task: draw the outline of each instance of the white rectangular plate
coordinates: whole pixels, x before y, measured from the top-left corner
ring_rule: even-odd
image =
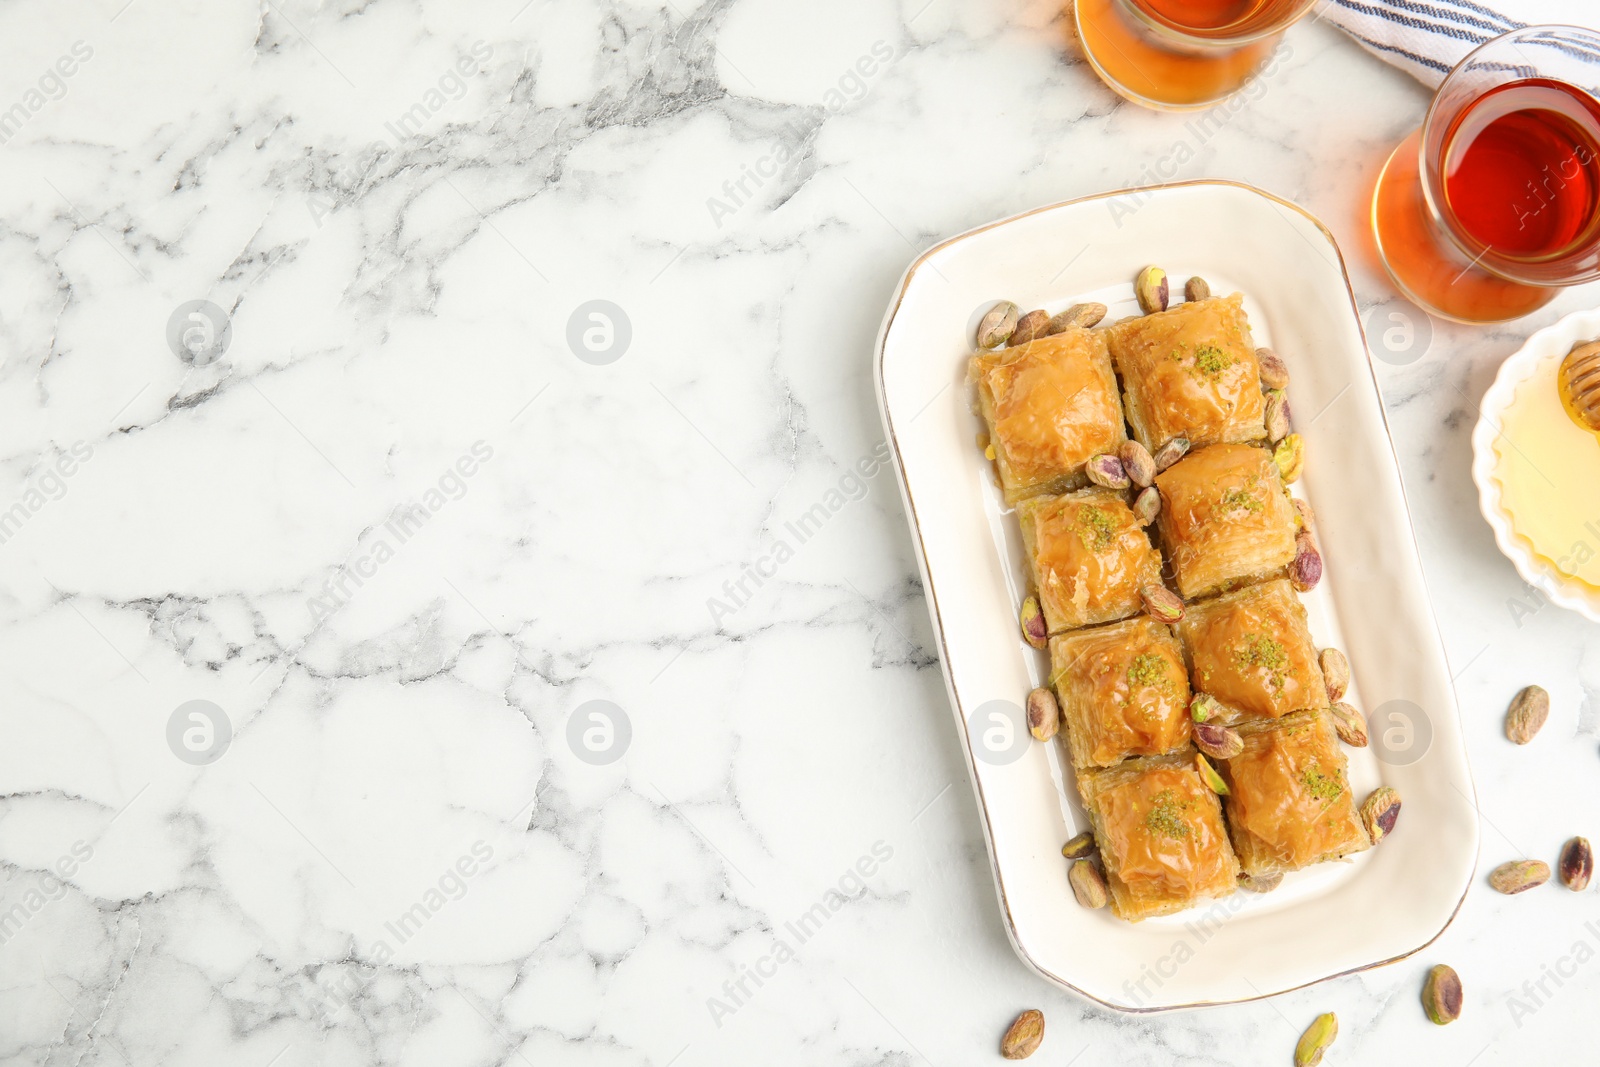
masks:
[[[1474,874],[1478,837],[1475,801],[1450,676],[1427,594],[1392,446],[1341,255],[1327,229],[1299,208],[1244,185],[1204,181],[1110,194],[1039,209],[948,240],[916,259],[903,278],[880,331],[875,373],[881,413],[892,444],[950,698],[985,830],[1004,924],[1020,958],[1047,980],[1124,1011],[1160,1011],[1254,999],[1402,958],[1431,943],[1451,922]],[[1398,789],[1405,803],[1394,835],[1351,862],[1326,864],[1290,876],[1270,895],[1238,894],[1179,914],[1132,924],[1075,905],[1059,847],[1086,826],[1061,749],[1019,736],[1023,698],[1046,677],[1047,661],[1020,639],[1016,608],[1028,589],[1019,536],[975,440],[982,429],[964,376],[976,319],[998,298],[1054,312],[1086,299],[1110,305],[1109,321],[1137,311],[1130,281],[1149,262],[1167,268],[1177,297],[1190,274],[1203,275],[1216,293],[1243,292],[1257,344],[1273,346],[1291,370],[1290,401],[1309,456],[1298,490],[1315,508],[1327,577],[1306,600],[1316,642],[1345,649],[1354,668],[1351,701],[1368,713],[1373,746],[1347,752],[1357,800],[1382,783]]]

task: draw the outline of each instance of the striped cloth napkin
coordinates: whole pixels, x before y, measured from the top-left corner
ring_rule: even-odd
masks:
[[[1600,0],[1417,0],[1324,0],[1319,15],[1348,33],[1365,48],[1431,87],[1436,87],[1455,64],[1477,46],[1501,34],[1528,25],[1554,23],[1600,28]]]

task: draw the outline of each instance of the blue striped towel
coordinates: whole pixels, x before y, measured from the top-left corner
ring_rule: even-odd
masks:
[[[1600,4],[1593,0],[1485,0],[1484,4],[1469,0],[1325,0],[1319,11],[1322,17],[1346,31],[1366,49],[1435,88],[1455,64],[1477,46],[1501,34],[1532,24],[1561,23],[1600,29]]]

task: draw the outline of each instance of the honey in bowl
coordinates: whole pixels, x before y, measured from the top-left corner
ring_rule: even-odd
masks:
[[[1526,540],[1541,559],[1554,567],[1564,578],[1600,592],[1600,434],[1590,426],[1584,412],[1576,403],[1563,370],[1567,356],[1543,359],[1529,378],[1520,384],[1503,415],[1495,445],[1497,461],[1494,477],[1500,487],[1502,503],[1515,533]]]

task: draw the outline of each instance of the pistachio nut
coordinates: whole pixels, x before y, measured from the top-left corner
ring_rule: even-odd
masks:
[[[1402,804],[1400,796],[1394,789],[1384,786],[1373,791],[1361,805],[1359,814],[1372,842],[1376,845],[1391,833],[1395,827]]]
[[[1230,790],[1225,780],[1206,758],[1204,754],[1197,753],[1195,757],[1195,766],[1200,775],[1202,780],[1210,790],[1220,796],[1229,795]]]
[[[1095,863],[1088,859],[1078,859],[1072,865],[1069,872],[1069,882],[1075,898],[1080,905],[1091,910],[1105,907],[1108,901],[1108,892],[1105,880]]]
[[[1509,895],[1520,893],[1543,884],[1550,878],[1550,867],[1542,861],[1534,860],[1518,860],[1501,864],[1492,871],[1489,877],[1489,883],[1496,891]]]
[[[1153,458],[1157,473],[1164,471],[1180,460],[1189,450],[1191,446],[1190,439],[1183,437],[1177,437],[1170,440],[1163,445],[1154,453]]]
[[[1161,503],[1159,492],[1153,485],[1140,491],[1135,498],[1131,509],[1142,526],[1147,526],[1154,522],[1159,515]]]
[[[1548,718],[1550,701],[1548,693],[1540,686],[1530,685],[1519,692],[1509,707],[1505,722],[1505,730],[1507,738],[1519,745],[1527,745],[1544,725]]]
[[[1285,484],[1291,484],[1298,480],[1303,471],[1305,460],[1305,451],[1303,439],[1299,434],[1290,433],[1277,443],[1273,451],[1273,458]]]
[[[1321,650],[1318,659],[1330,702],[1340,701],[1347,693],[1350,681],[1350,666],[1347,658],[1339,649],[1329,647]]]
[[[1118,489],[1126,489],[1132,484],[1126,473],[1121,460],[1114,453],[1100,453],[1088,460],[1085,466],[1085,472],[1090,482],[1107,488]]]
[[[1165,271],[1155,266],[1148,266],[1139,272],[1135,282],[1135,293],[1141,309],[1148,314],[1167,310],[1169,298],[1169,288],[1168,277]]]
[[[1461,981],[1457,973],[1449,965],[1437,964],[1429,970],[1422,993],[1422,1002],[1428,1018],[1437,1025],[1446,1025],[1460,1018],[1463,1000],[1463,991]]]
[[[1044,336],[1050,325],[1050,315],[1041,309],[1035,309],[1021,316],[1014,331],[1009,338],[1009,346],[1016,346],[1024,344]]]
[[[1031,691],[1027,697],[1026,712],[1029,731],[1036,740],[1046,741],[1055,736],[1058,730],[1060,719],[1060,712],[1056,697],[1050,689],[1041,687]]]
[[[1274,890],[1282,883],[1284,875],[1280,872],[1267,875],[1248,875],[1241,872],[1238,879],[1238,888],[1245,891],[1259,894],[1263,894]]]
[[[1286,364],[1271,348],[1261,347],[1256,349],[1255,354],[1258,365],[1261,384],[1266,389],[1285,390],[1291,381]]]
[[[1211,288],[1204,278],[1197,276],[1193,276],[1187,282],[1185,288],[1185,295],[1187,300],[1192,302],[1207,299],[1212,295]]]
[[[1039,1047],[1042,1042],[1044,1029],[1044,1018],[1041,1012],[1035,1009],[1029,1009],[1019,1014],[1008,1029],[1002,1039],[1001,1052],[1003,1058],[1011,1060],[1025,1059],[1033,1054]]]
[[[1331,707],[1330,714],[1337,734],[1341,741],[1352,747],[1359,748],[1367,747],[1369,740],[1366,720],[1359,710],[1346,702],[1336,702]]]
[[[1160,621],[1170,624],[1178,622],[1184,617],[1185,606],[1181,598],[1163,585],[1149,584],[1140,588],[1140,596],[1147,613]]]
[[[1117,453],[1126,474],[1133,485],[1143,488],[1151,486],[1156,473],[1154,459],[1145,447],[1137,441],[1129,439],[1120,445]]]
[[[1290,499],[1296,511],[1296,527],[1307,532],[1314,533],[1315,521],[1315,514],[1310,504],[1306,501],[1290,495]]]
[[[1288,405],[1285,395],[1279,391],[1270,391],[1267,396],[1264,414],[1264,421],[1269,442],[1275,445],[1282,441],[1290,432]]]
[[[1048,646],[1048,629],[1037,595],[1030,595],[1023,602],[1020,610],[1019,619],[1023,636],[1031,647],[1042,650]]]
[[[1063,332],[1070,328],[1090,328],[1098,324],[1107,314],[1107,305],[1092,302],[1073,305],[1063,312],[1051,318],[1045,335],[1052,335]]]
[[[1069,859],[1081,859],[1089,857],[1096,851],[1097,845],[1093,832],[1086,830],[1067,841],[1062,848],[1062,855]]]
[[[1588,887],[1594,870],[1594,856],[1590,843],[1586,838],[1579,836],[1568,841],[1561,851],[1558,863],[1559,876],[1564,886],[1579,893]]]
[[[1324,1054],[1336,1039],[1338,1031],[1337,1016],[1333,1013],[1324,1013],[1316,1018],[1302,1035],[1297,1044],[1294,1059],[1295,1067],[1315,1067],[1322,1062]]]
[[[1202,693],[1194,693],[1190,703],[1190,710],[1192,721],[1197,724],[1205,724],[1222,713],[1221,704],[1209,695]]]
[[[1201,752],[1215,759],[1226,760],[1239,756],[1243,749],[1243,740],[1241,735],[1234,729],[1207,721],[1196,721],[1192,728],[1194,743]]]
[[[1296,590],[1303,593],[1312,590],[1320,581],[1323,575],[1323,561],[1314,539],[1309,533],[1303,531],[1296,536],[1295,543],[1296,553],[1288,572],[1291,583]]]
[[[981,318],[976,331],[976,346],[981,349],[993,349],[1005,344],[1015,331],[1020,313],[1018,306],[1010,301],[1002,301],[997,303]]]

